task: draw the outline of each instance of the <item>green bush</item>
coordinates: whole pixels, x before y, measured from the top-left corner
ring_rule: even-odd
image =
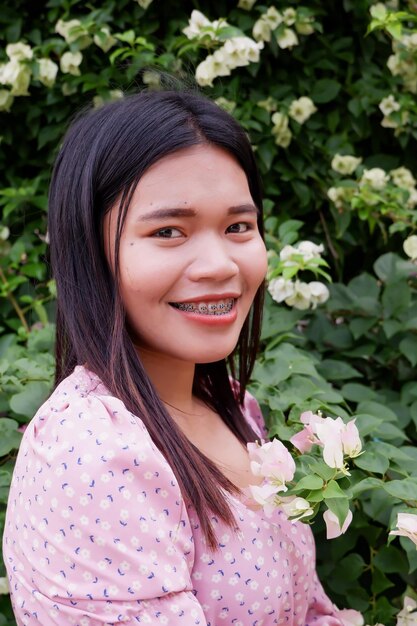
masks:
[[[323,523],[315,518],[319,573],[329,594],[336,603],[363,611],[367,623],[392,625],[406,595],[417,599],[417,550],[408,538],[387,538],[399,511],[417,511],[417,309],[416,252],[417,194],[413,172],[417,172],[417,18],[415,3],[391,1],[371,7],[371,0],[306,0],[303,4],[272,0],[269,4],[248,0],[231,4],[222,0],[206,3],[129,0],[80,3],[75,0],[51,0],[44,4],[18,0],[3,7],[0,16],[0,93],[1,139],[0,168],[4,176],[0,190],[1,225],[0,230],[0,480],[1,526],[20,432],[50,390],[53,372],[54,284],[48,274],[46,225],[47,187],[51,164],[68,121],[82,106],[102,103],[146,87],[157,90],[163,85],[200,83],[200,88],[233,114],[249,133],[264,181],[270,289],[266,304],[262,351],[253,377],[253,389],[261,402],[271,434],[287,442],[298,429],[300,414],[307,409],[346,419],[355,414],[366,452],[354,460],[349,494],[354,504],[353,522],[345,535],[326,542]],[[307,260],[296,244],[307,239],[325,248]],[[0,597],[0,624],[14,624],[7,594]],[[311,275],[320,286],[313,292]]]

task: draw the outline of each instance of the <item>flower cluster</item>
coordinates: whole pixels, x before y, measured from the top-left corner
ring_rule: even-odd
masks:
[[[348,498],[342,491],[337,481],[350,475],[348,469],[347,460],[361,455],[362,445],[354,418],[345,424],[341,418],[334,419],[307,411],[302,414],[300,418],[304,428],[290,439],[295,448],[302,453],[310,452],[314,446],[321,451],[322,467],[316,461],[312,463],[301,463],[302,455],[298,457],[296,463],[284,444],[276,439],[263,444],[249,443],[248,449],[253,475],[262,479],[262,485],[250,485],[250,493],[255,502],[261,505],[269,517],[278,506],[290,519],[310,521],[319,511],[320,503],[323,499],[327,506],[323,516],[327,531],[327,538],[334,538],[344,533],[353,519],[348,503]],[[334,503],[334,498],[344,502],[342,508]],[[298,481],[293,482],[297,471]]]
[[[412,261],[417,261],[417,235],[412,235],[410,236],[404,240],[403,245],[403,250]]]
[[[311,35],[314,31],[314,16],[304,8],[297,9],[289,7],[279,12],[274,6],[270,6],[254,24],[252,34],[257,41],[270,42],[273,35],[276,42],[281,49],[291,48],[299,44],[298,35]]]
[[[299,98],[292,100],[288,107],[287,112],[278,111],[273,114],[271,118],[272,124],[272,134],[274,137],[276,144],[282,147],[287,148],[291,142],[292,138],[292,133],[289,127],[289,117],[301,125],[309,119],[311,115],[317,111],[317,108],[312,100],[308,96],[303,96]]]
[[[414,223],[417,217],[412,213],[417,204],[417,194],[416,181],[410,170],[405,167],[399,167],[388,172],[378,167],[367,169],[361,166],[362,159],[349,155],[342,155],[336,154],[332,161],[332,169],[339,174],[348,176],[356,172],[355,178],[340,180],[337,185],[330,187],[327,192],[328,197],[339,211],[356,209],[360,218],[368,221],[371,229],[385,216],[396,224],[390,230],[401,230]]]
[[[19,42],[7,45],[6,52],[9,61],[0,65],[0,84],[9,89],[0,89],[0,111],[10,112],[15,96],[29,96],[29,87],[32,79],[38,81],[43,85],[51,89],[55,83],[59,68],[63,74],[81,75],[80,66],[83,58],[81,50],[94,43],[106,53],[116,43],[116,39],[112,36],[107,26],[87,28],[77,19],[66,20],[59,19],[55,26],[55,30],[65,41],[69,45],[76,46],[76,50],[67,50],[60,57],[59,66],[51,59],[47,57],[35,57],[33,49],[27,44],[23,42]]]
[[[223,33],[231,27],[225,20],[221,19],[211,22],[204,14],[197,10],[193,10],[188,25],[183,31],[188,39],[196,40],[203,45],[210,47],[217,42],[225,42],[212,53],[207,56],[196,68],[196,80],[200,86],[212,86],[214,79],[221,76],[229,76],[234,69],[258,62],[260,58],[260,51],[263,47],[263,42],[257,42],[234,29],[238,34],[227,39]]]
[[[321,274],[329,279],[328,275],[320,268],[328,264],[320,257],[324,249],[322,244],[318,245],[309,241],[301,241],[294,245],[285,245],[279,253],[279,261],[276,267],[271,273],[268,288],[271,297],[278,303],[284,302],[289,306],[302,310],[310,308],[314,309],[320,304],[326,302],[329,296],[329,291],[326,285],[319,281],[311,281],[307,283],[297,278],[297,274],[307,270]]]

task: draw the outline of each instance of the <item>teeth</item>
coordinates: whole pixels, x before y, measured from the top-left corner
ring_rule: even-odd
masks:
[[[227,298],[229,299],[219,301],[205,302],[171,303],[174,307],[180,310],[188,312],[193,312],[205,315],[221,315],[230,312],[233,307],[234,303],[234,298]]]

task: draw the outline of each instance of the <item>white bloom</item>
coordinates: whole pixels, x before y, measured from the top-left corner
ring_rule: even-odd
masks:
[[[344,175],[348,175],[352,174],[362,161],[362,158],[358,158],[350,155],[343,155],[337,154],[332,158],[331,166],[333,170]]]
[[[384,116],[389,116],[392,112],[399,111],[401,107],[401,105],[396,101],[394,96],[391,93],[390,95],[386,97],[380,102],[379,107]]]
[[[263,18],[259,18],[254,24],[252,32],[253,36],[256,41],[263,41],[269,42],[271,39],[271,28]]]
[[[254,5],[256,1],[257,0],[239,0],[237,7],[246,10],[251,10]]]
[[[413,188],[414,189],[409,189],[409,196],[407,202],[407,207],[413,209],[417,204],[417,189]]]
[[[302,241],[297,244],[296,249],[298,254],[302,254],[306,262],[311,259],[320,257],[321,253],[324,252],[324,247],[322,243],[318,245],[310,241]]]
[[[215,59],[214,61],[213,55],[208,55],[205,60],[204,60],[197,66],[195,75],[197,82],[200,86],[212,86],[213,81],[218,75],[215,68],[216,68]]]
[[[300,254],[300,253],[296,247],[288,244],[281,249],[280,254],[280,260],[285,263],[286,266],[288,267],[295,264],[294,262],[291,262],[291,260],[294,255]]]
[[[280,146],[286,148],[290,143],[292,138],[292,134],[288,126],[289,121],[288,116],[280,112],[277,112],[272,115],[271,120],[273,124],[272,133],[275,138],[275,143]]]
[[[30,83],[31,71],[29,67],[23,63],[20,62],[16,57],[11,60],[0,68],[0,83],[11,85],[11,95],[16,96],[22,96],[29,95],[28,88]]]
[[[103,26],[98,33],[95,34],[93,38],[94,43],[106,53],[112,46],[114,46],[117,41],[115,37],[112,36],[108,27],[109,26]]]
[[[335,204],[337,208],[343,208],[344,194],[344,188],[340,187],[332,187],[328,189],[327,194],[330,200]]]
[[[142,75],[142,80],[144,83],[153,87],[159,87],[161,83],[161,76],[158,72],[151,70],[145,70]]]
[[[19,42],[12,44],[8,44],[6,47],[6,52],[7,56],[11,59],[15,59],[19,61],[28,59],[29,60],[33,58],[33,51],[30,46],[21,42]]]
[[[299,43],[297,35],[292,29],[286,28],[281,34],[277,36],[277,43],[280,48],[284,49],[293,47]]]
[[[297,14],[294,8],[288,8],[283,11],[283,19],[284,23],[288,26],[290,26],[294,24],[296,20]]]
[[[263,42],[256,42],[250,38],[242,36],[243,37],[235,37],[226,41],[223,47],[224,51],[227,56],[227,61],[230,69],[234,69],[236,67],[245,66],[252,62],[258,62],[260,57],[260,51],[263,47]]]
[[[413,188],[416,184],[416,180],[410,170],[404,167],[400,167],[390,171],[390,175],[395,185],[408,189]]]
[[[71,74],[77,76],[81,74],[79,67],[82,61],[82,52],[78,51],[74,53],[67,50],[62,56],[60,60],[60,67],[62,72]]]
[[[317,109],[312,101],[309,97],[303,96],[298,99],[294,100],[291,104],[289,108],[289,116],[300,124],[303,124],[311,115],[317,111]]]
[[[310,505],[308,501],[300,497],[291,496],[280,498],[280,502],[279,505],[283,510],[285,514],[288,518],[292,518],[292,521],[296,521],[313,514],[313,510]]]
[[[399,124],[395,121],[391,119],[388,117],[384,116],[381,122],[381,126],[385,128],[390,128],[394,129],[398,128]]]
[[[59,19],[55,26],[55,30],[58,34],[62,36],[68,44],[72,43],[82,36],[86,34],[86,32],[81,23],[78,19],[73,19],[66,21]]]
[[[387,65],[389,69],[394,76],[401,74],[401,70],[402,64],[401,60],[398,54],[392,54],[394,55],[390,55],[387,61]]]
[[[297,20],[295,24],[296,31],[300,34],[303,35],[309,35],[313,33],[314,32],[314,28],[313,24],[314,18],[312,17],[306,17],[301,20]]]
[[[9,592],[9,586],[7,577],[0,577],[0,594],[8,594]]]
[[[305,310],[309,308],[311,299],[311,293],[309,285],[306,283],[296,280],[294,283],[294,290],[292,295],[285,300],[286,304],[300,310]]]
[[[379,190],[383,189],[386,185],[389,179],[389,177],[383,169],[379,168],[374,168],[367,170],[365,170],[360,181],[360,185],[364,185],[368,184],[374,189]]]
[[[274,7],[271,5],[263,16],[263,18],[268,24],[273,31],[283,22],[283,15]]]
[[[188,26],[181,31],[190,39],[192,39],[200,36],[202,29],[209,27],[212,25],[210,21],[204,14],[197,10],[193,10],[190,17]]]
[[[417,235],[410,235],[403,243],[403,248],[405,253],[413,260],[417,259]]]
[[[311,305],[314,310],[318,305],[323,303],[327,301],[330,294],[328,289],[326,285],[318,281],[313,281],[309,283],[311,298]]]
[[[37,60],[39,67],[39,79],[41,83],[48,87],[52,87],[55,82],[58,69],[58,65],[48,58],[42,58]]]
[[[149,7],[152,2],[152,0],[137,0],[138,3],[140,7],[146,10]]]
[[[268,287],[268,291],[275,302],[280,303],[288,298],[293,295],[294,291],[294,284],[291,280],[287,280],[281,277],[270,280]]]
[[[5,89],[0,89],[0,111],[9,112],[14,100],[14,96],[11,93],[11,92]]]

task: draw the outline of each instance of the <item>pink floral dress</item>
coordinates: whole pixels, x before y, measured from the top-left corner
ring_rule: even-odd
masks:
[[[9,500],[3,546],[14,610],[18,625],[97,626],[123,624],[145,624],[175,626],[271,626],[277,624],[292,626],[341,626],[343,622],[337,609],[325,595],[315,573],[315,549],[311,531],[305,524],[288,522],[282,514],[268,520],[236,499],[230,499],[239,528],[237,533],[213,518],[219,541],[219,549],[212,553],[206,545],[195,513],[186,507],[171,467],[153,443],[141,420],[129,412],[120,400],[111,396],[94,374],[79,366],[54,392],[26,429],[17,459]],[[258,430],[261,419],[257,402],[248,394],[245,411],[248,420]]]

